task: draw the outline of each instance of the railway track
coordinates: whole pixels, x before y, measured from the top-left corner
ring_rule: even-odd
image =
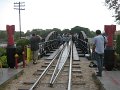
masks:
[[[33,74],[33,75],[35,79],[35,81],[28,81],[23,83],[23,88],[21,89],[17,89],[20,90],[78,90],[78,88],[79,88],[83,85],[85,85],[85,80],[84,82],[83,77],[80,65],[80,59],[74,59],[73,56],[77,54],[72,52],[75,52],[73,47],[75,47],[75,45],[73,45],[72,41],[69,41],[68,45],[67,42],[65,45],[61,45],[59,49],[58,50],[58,51],[52,60],[46,60],[46,61],[42,67]]]

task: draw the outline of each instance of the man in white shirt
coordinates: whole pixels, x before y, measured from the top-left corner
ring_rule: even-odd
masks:
[[[105,38],[102,34],[101,36],[101,31],[100,30],[96,30],[96,35],[93,39],[93,48],[92,49],[94,53],[95,51],[95,60],[97,61],[97,65],[98,69],[97,76],[102,76],[103,64],[103,60],[104,52],[105,44],[107,41],[106,36]]]

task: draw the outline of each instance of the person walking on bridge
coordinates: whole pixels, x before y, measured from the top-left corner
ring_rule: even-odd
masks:
[[[93,45],[92,50],[95,54],[95,60],[97,61],[97,65],[98,69],[97,76],[102,76],[103,64],[104,50],[105,46],[104,46],[107,41],[107,39],[103,36],[101,35],[101,31],[100,30],[96,30],[96,35],[93,39]]]
[[[32,53],[32,56],[33,64],[37,64],[38,55],[39,51],[39,47],[40,37],[35,34],[32,34],[32,37],[30,39],[30,45]]]
[[[60,34],[59,33],[57,37],[58,43],[59,47],[62,43],[62,38]]]

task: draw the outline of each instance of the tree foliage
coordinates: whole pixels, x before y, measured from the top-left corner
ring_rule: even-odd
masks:
[[[71,29],[71,33],[81,33],[79,32],[84,31],[88,37],[92,37],[96,34],[92,32],[94,31],[90,31],[88,28],[77,26],[75,26],[75,27]]]
[[[69,33],[71,31],[68,29],[64,29],[62,32],[61,30],[62,34],[65,33]]]
[[[1,30],[0,33],[0,42],[8,41],[7,40],[7,33],[5,31]]]
[[[116,20],[116,21],[120,21],[120,12],[119,8],[120,10],[119,6],[120,8],[120,4],[119,0],[105,0],[105,4],[110,10],[114,10],[115,14],[114,16]]]
[[[120,35],[117,35],[116,44],[116,51],[120,56]]]
[[[24,37],[29,36],[33,33],[37,33],[36,34],[41,36],[43,39],[47,37],[47,36],[50,32],[55,31],[60,34],[67,33],[81,33],[79,32],[84,31],[88,37],[92,37],[96,34],[95,33],[94,31],[90,31],[88,28],[79,26],[76,26],[70,29],[64,29],[62,30],[57,28],[42,30],[44,29],[37,29],[27,30],[27,32],[26,33],[22,32],[21,33],[21,37]],[[7,36],[8,38],[7,33],[5,30],[0,30],[0,42],[7,42]],[[15,31],[14,36],[14,41],[17,42],[20,38],[20,32],[19,31]]]

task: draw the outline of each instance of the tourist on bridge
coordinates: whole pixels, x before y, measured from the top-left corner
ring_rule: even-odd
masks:
[[[30,45],[32,53],[32,56],[33,64],[37,64],[38,56],[39,51],[39,47],[40,37],[38,35],[34,34],[32,34],[32,37],[30,39]]]
[[[76,33],[72,35],[72,40],[74,44],[75,40],[76,42],[78,38],[78,34]]]
[[[70,39],[69,35],[68,34],[63,34],[62,37],[63,43],[66,43],[64,42],[68,43]]]
[[[58,45],[60,45],[64,42],[62,42],[62,37],[59,33],[57,37],[58,43]]]
[[[95,59],[97,62],[98,71],[97,74],[96,72],[97,76],[102,76],[103,64],[104,50],[105,46],[104,48],[104,45],[107,41],[106,37],[105,37],[101,35],[101,31],[100,30],[96,30],[96,35],[93,39],[93,45],[92,50],[95,54]]]

